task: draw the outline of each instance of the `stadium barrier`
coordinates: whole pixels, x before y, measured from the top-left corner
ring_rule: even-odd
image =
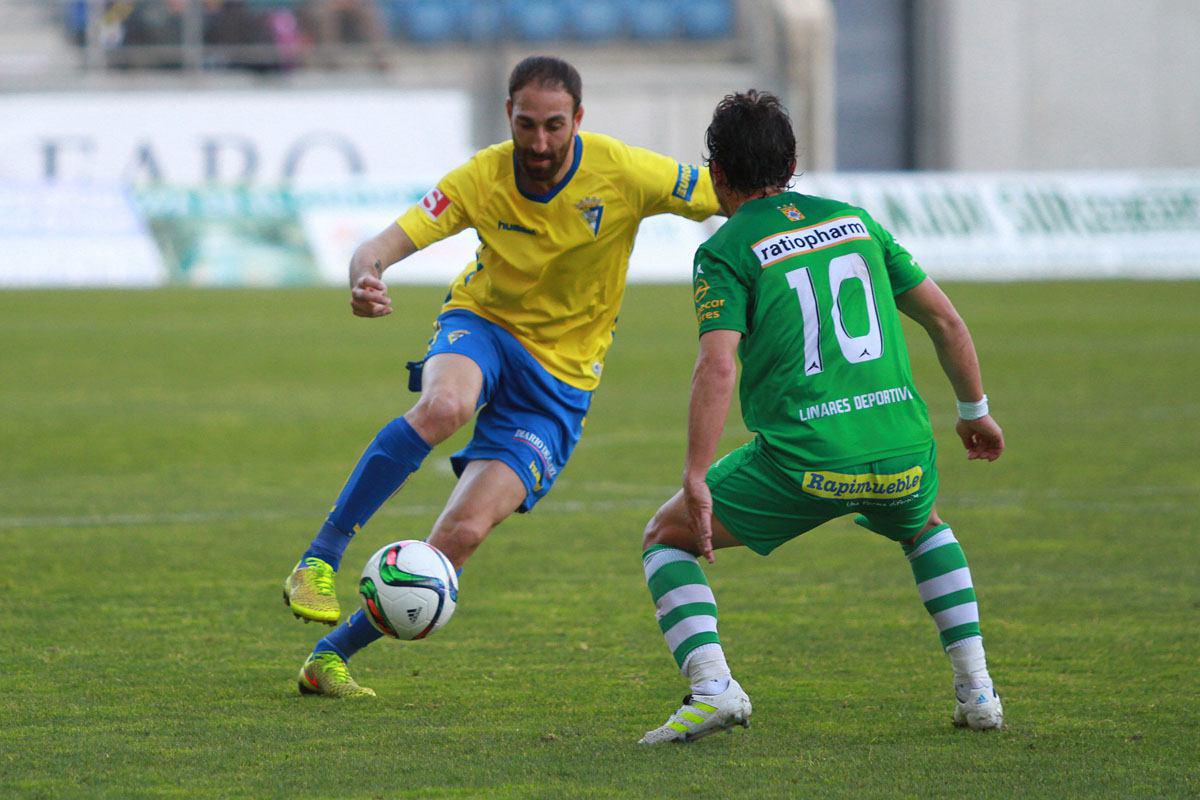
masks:
[[[344,283],[349,257],[359,242],[381,229],[426,192],[430,182],[358,182],[327,186],[221,187],[122,186],[111,183],[0,183],[0,286],[311,285]],[[949,174],[829,174],[800,176],[796,187],[804,192],[839,198],[864,206],[908,248],[933,277],[955,280],[1001,280],[1111,278],[1200,278],[1200,171],[1164,172]],[[644,222],[629,270],[630,281],[665,282],[690,280],[691,255],[720,221],[698,223],[663,215]],[[421,252],[387,275],[395,283],[446,283],[471,261],[477,239],[470,230]]]
[[[184,101],[173,91],[18,93],[0,99],[0,272],[0,286],[69,285],[269,285],[341,284],[354,246],[383,228],[443,175],[470,155],[471,96],[456,90],[303,90],[199,91]],[[1149,172],[803,174],[795,182],[799,191],[847,200],[867,209],[894,233],[936,278],[989,280],[1107,277],[1200,277],[1200,170]],[[716,227],[667,216],[644,222],[629,270],[633,281],[687,281],[692,253]],[[472,260],[476,235],[467,233],[430,248],[388,276],[391,281],[446,283]]]
[[[1200,170],[1151,171],[849,174],[801,176],[796,183],[799,191],[841,199],[867,209],[897,237],[934,276],[958,280],[1004,280],[1102,278],[1200,278]]]

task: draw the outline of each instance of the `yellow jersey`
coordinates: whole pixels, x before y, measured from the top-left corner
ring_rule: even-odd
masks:
[[[396,221],[419,249],[470,227],[476,230],[480,241],[475,258],[454,281],[443,310],[464,308],[507,329],[551,374],[570,385],[589,391],[597,387],[623,297],[629,260],[640,221],[655,214],[674,213],[699,221],[710,217],[719,208],[708,170],[599,134],[583,132],[576,135],[570,170],[558,184],[542,196],[526,193],[517,185],[514,146],[511,141],[488,147],[445,176],[435,188]]]

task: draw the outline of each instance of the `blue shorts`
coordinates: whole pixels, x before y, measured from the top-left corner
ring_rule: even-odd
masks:
[[[479,366],[484,376],[473,437],[467,447],[450,457],[455,474],[460,476],[468,463],[474,460],[496,459],[510,466],[525,484],[527,495],[518,511],[527,512],[550,490],[579,440],[593,392],[578,389],[553,376],[505,329],[468,311],[456,308],[439,315],[425,360],[409,363],[409,389],[420,392],[422,366],[430,357],[448,352],[468,357]]]

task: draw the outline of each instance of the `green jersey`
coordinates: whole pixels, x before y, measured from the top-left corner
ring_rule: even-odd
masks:
[[[915,389],[895,297],[922,282],[926,276],[903,247],[862,209],[832,200],[787,192],[746,202],[696,253],[693,279],[696,310],[701,334],[713,330],[735,330],[744,334],[738,350],[742,366],[740,397],[745,425],[764,439],[773,458],[785,469],[825,468],[864,463],[928,449],[933,439],[926,406]]]

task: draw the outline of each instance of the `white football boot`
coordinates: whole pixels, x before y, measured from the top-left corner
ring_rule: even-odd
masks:
[[[722,693],[711,695],[690,694],[684,697],[682,706],[660,727],[648,732],[639,740],[639,744],[649,745],[670,742],[687,743],[719,731],[730,729],[737,725],[748,728],[752,707],[749,697],[735,680],[731,679],[729,685]]]
[[[958,727],[968,727],[973,730],[995,730],[1003,727],[1003,711],[1001,700],[990,683],[983,688],[972,688],[962,685],[956,686],[956,704],[953,714],[953,724]]]

